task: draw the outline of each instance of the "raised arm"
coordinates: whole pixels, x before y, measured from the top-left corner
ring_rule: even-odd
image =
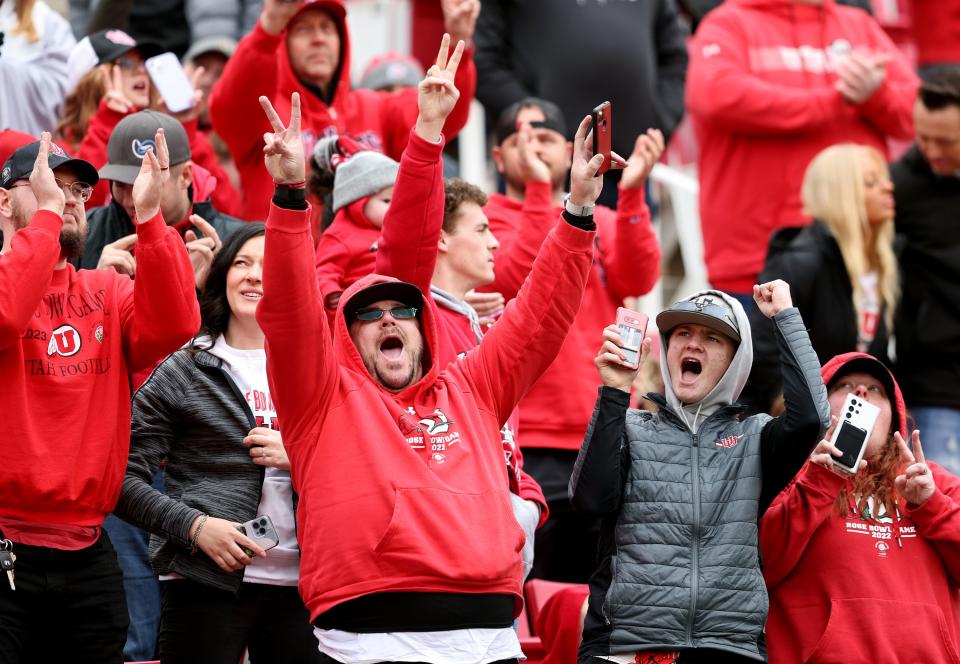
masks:
[[[556,357],[577,313],[592,262],[595,227],[592,216],[578,216],[564,210],[560,220],[544,242],[531,272],[517,296],[507,307],[503,315],[487,334],[477,349],[459,361],[484,400],[493,406],[501,426],[520,399]],[[603,159],[603,155],[593,155],[588,144],[589,115],[582,121],[576,134],[571,179],[570,205],[576,209],[594,204],[602,186],[602,179],[595,175]],[[614,155],[617,162],[623,164],[622,159]]]
[[[568,491],[571,502],[576,511],[599,516],[609,514],[617,510],[621,500],[628,461],[624,455],[624,434],[632,384],[650,349],[651,340],[645,339],[641,346],[638,368],[631,368],[621,363],[626,359],[621,349],[623,345],[617,326],[613,324],[604,329],[602,345],[595,360],[601,379],[598,399],[571,477]]]
[[[418,86],[418,118],[410,137],[410,142],[401,159],[393,196],[384,221],[381,243],[377,254],[376,273],[391,276],[416,284],[424,294],[429,292],[435,266],[444,213],[444,193],[441,155],[443,146],[442,127],[457,103],[460,94],[454,83],[465,44],[460,41],[448,60],[450,37],[444,34],[436,64],[432,66]]]
[[[133,294],[122,297],[120,309],[128,369],[133,372],[149,367],[159,359],[179,348],[197,332],[200,324],[199,306],[196,297],[194,272],[186,249],[176,230],[166,225],[160,211],[160,205],[166,183],[169,179],[169,155],[163,129],[158,129],[155,138],[157,149],[150,148],[144,158],[132,192],[136,212],[137,248],[137,275],[132,288]],[[129,288],[127,278],[117,274],[123,287]]]
[[[49,132],[43,132],[40,147],[29,182],[38,207],[28,226],[4,238],[4,250],[0,255],[0,350],[19,341],[48,287],[61,254],[59,238],[65,204],[65,196],[48,164],[51,139]],[[12,190],[0,190],[0,214],[7,218],[13,218]]]
[[[645,200],[644,192],[649,174],[660,158],[665,146],[663,134],[658,130],[652,129],[637,137],[634,148],[620,182],[620,195],[616,217],[616,228],[614,237],[600,235],[600,260],[605,269],[607,277],[607,288],[616,300],[644,295],[653,288],[660,274],[660,247],[651,224],[650,212]]]
[[[264,295],[257,308],[257,319],[266,337],[268,374],[271,390],[284,431],[284,444],[288,448],[299,443],[312,424],[318,423],[317,412],[332,394],[337,374],[330,330],[321,300],[315,272],[313,240],[310,225],[310,212],[305,193],[305,161],[300,129],[300,100],[298,92],[291,97],[291,115],[289,127],[285,127],[268,99],[261,96],[260,101],[274,131],[265,135],[264,161],[277,187],[266,223],[263,278]]]
[[[839,116],[857,113],[833,87],[811,88],[786,86],[763,79],[750,71],[746,29],[736,17],[722,11],[715,13],[702,23],[690,45],[690,60],[687,76],[686,101],[689,112],[702,120],[731,132],[778,135],[817,129],[836,122]]]
[[[774,322],[781,365],[785,407],[785,413],[767,423],[761,433],[762,484],[759,509],[760,515],[800,469],[823,432],[830,425],[829,406],[826,391],[820,372],[820,365],[799,312],[793,305],[788,284],[780,279],[754,287],[754,298],[761,312]]]

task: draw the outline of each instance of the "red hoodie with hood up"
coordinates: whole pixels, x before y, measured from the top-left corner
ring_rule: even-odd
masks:
[[[561,221],[545,242],[529,279],[499,321],[476,349],[446,367],[434,359],[419,381],[397,393],[386,390],[371,377],[349,335],[342,308],[357,291],[390,278],[371,274],[352,285],[342,296],[332,337],[315,278],[313,241],[309,224],[310,210],[294,211],[271,207],[267,223],[263,281],[265,293],[256,315],[265,335],[269,377],[290,460],[293,484],[300,498],[297,521],[302,557],[299,589],[313,620],[338,604],[367,595],[392,591],[512,594],[517,615],[522,607],[521,564],[522,531],[512,512],[505,474],[500,429],[520,398],[556,356],[577,311],[590,266],[594,234]],[[420,318],[426,355],[432,355],[438,344],[435,305],[427,295]]]
[[[838,494],[849,481],[810,461],[765,512],[760,529],[761,552],[770,601],[766,632],[769,660],[778,664],[869,662],[873,664],[898,664],[917,661],[926,664],[957,664],[960,660],[960,614],[957,589],[960,578],[960,479],[928,461],[937,487],[934,494],[921,506],[909,505],[901,496],[896,513],[866,520],[851,507],[848,517],[841,516],[834,503]],[[822,369],[825,384],[851,359],[871,357],[861,353],[849,353],[832,358]],[[906,410],[900,389],[894,381],[896,410],[902,435],[906,438]]]
[[[834,0],[823,0],[821,5],[803,4],[789,0],[729,0],[706,16],[689,46],[690,60],[687,76],[686,101],[699,142],[700,211],[708,275],[714,288],[734,292],[748,293],[762,268],[770,234],[781,227],[807,225],[800,198],[801,180],[810,161],[819,152],[832,144],[849,142],[872,146],[886,154],[886,137],[908,140],[913,138],[912,109],[919,81],[907,62],[871,16],[858,8],[837,5]],[[860,106],[847,103],[835,88],[838,63],[852,51],[890,55],[885,82]]]
[[[268,34],[258,22],[250,33],[242,39],[211,94],[209,108],[214,127],[231,151],[240,174],[243,197],[242,217],[252,219],[266,218],[274,186],[263,163],[262,136],[271,129],[258,101],[260,95],[268,96],[281,118],[289,118],[291,93],[300,92],[303,136],[307,155],[311,153],[318,139],[328,135],[348,134],[370,149],[379,151],[398,161],[407,141],[409,129],[415,122],[418,112],[416,87],[392,92],[351,89],[350,35],[345,22],[345,8],[340,0],[315,0],[306,3],[300,11],[326,10],[339,26],[340,42],[339,68],[333,83],[332,103],[328,105],[296,77],[289,62],[285,32],[278,36]],[[464,53],[454,82],[461,95],[444,128],[447,137],[454,137],[466,123],[477,82],[471,48]]]

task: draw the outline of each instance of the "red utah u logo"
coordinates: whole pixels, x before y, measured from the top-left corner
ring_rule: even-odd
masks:
[[[77,330],[69,325],[62,325],[52,332],[47,351],[49,356],[58,355],[65,357],[69,357],[76,354],[81,349],[81,338]]]

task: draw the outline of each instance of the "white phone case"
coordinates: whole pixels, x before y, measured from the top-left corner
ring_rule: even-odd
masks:
[[[194,91],[176,55],[170,52],[166,52],[150,58],[145,61],[145,66],[150,77],[167,107],[172,113],[178,113],[191,108],[194,104]]]
[[[849,474],[855,474],[865,452],[866,446],[880,412],[879,408],[865,401],[861,398],[853,394],[848,394],[838,418],[839,420],[830,441],[844,452],[844,456],[840,458],[833,457],[833,464]],[[860,437],[859,449],[855,451],[855,443]]]

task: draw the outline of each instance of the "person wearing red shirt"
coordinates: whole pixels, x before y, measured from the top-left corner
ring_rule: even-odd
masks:
[[[706,15],[689,45],[690,59],[686,84],[686,106],[699,142],[699,205],[708,277],[713,287],[734,295],[749,309],[753,306],[750,291],[762,268],[771,233],[783,227],[808,225],[800,197],[803,174],[815,154],[835,143],[854,143],[874,147],[887,157],[887,137],[903,140],[913,138],[912,107],[919,81],[908,63],[872,17],[860,8],[838,5],[835,0],[729,0]]]
[[[297,520],[302,552],[300,589],[315,626],[321,650],[332,661],[393,661],[414,656],[420,661],[513,662],[522,655],[512,625],[522,606],[520,551],[524,536],[510,509],[500,430],[521,396],[554,359],[578,309],[592,258],[594,234],[592,217],[565,212],[544,243],[531,274],[515,300],[477,347],[447,367],[436,360],[437,329],[435,305],[416,285],[373,274],[357,282],[341,297],[335,329],[331,335],[315,280],[298,96],[292,95],[290,128],[285,128],[266,96],[261,98],[275,132],[266,136],[265,163],[276,185],[266,233],[262,299],[256,315],[265,335],[271,390],[284,431],[294,484],[300,498]],[[462,46],[448,60],[446,38],[437,64],[428,72],[414,133],[429,144],[441,142],[443,121],[459,97],[453,81]],[[587,119],[577,133],[570,205],[592,206],[603,184],[596,174],[603,159],[586,148]],[[463,653],[448,658],[439,652]]]
[[[625,297],[647,294],[659,277],[660,252],[644,196],[645,180],[663,150],[662,133],[654,129],[636,138],[635,149],[621,178],[618,210],[597,206],[593,211],[597,229],[597,249],[582,304],[559,357],[523,399],[519,414],[526,468],[544,489],[551,516],[538,533],[532,576],[567,582],[585,583],[594,567],[599,520],[572,512],[566,489],[595,402],[595,379],[592,348],[598,331],[614,318]],[[515,296],[563,204],[566,173],[570,166],[571,150],[560,110],[549,101],[530,98],[509,107],[498,121],[493,158],[506,183],[506,194],[491,194],[484,210],[500,246],[497,252],[495,280],[482,290],[498,292],[508,301]]]
[[[262,163],[262,135],[270,129],[260,114],[257,91],[265,89],[274,106],[286,116],[291,92],[298,92],[301,97],[303,134],[308,155],[322,136],[347,133],[371,148],[398,160],[406,144],[409,130],[417,116],[417,93],[415,87],[393,92],[351,89],[350,39],[343,0],[265,0],[259,22],[241,41],[210,96],[209,110],[216,131],[228,146],[239,170],[244,195],[242,217],[252,219],[265,218],[273,185]],[[479,0],[441,0],[447,29],[455,43],[462,39],[469,47],[480,6]],[[456,82],[462,98],[445,125],[448,136],[455,136],[466,122],[477,79],[470,46]],[[256,72],[258,86],[250,86],[251,72]]]
[[[134,188],[139,273],[136,282],[111,270],[76,270],[67,261],[83,249],[86,226],[84,206],[98,177],[90,163],[71,158],[44,133],[41,141],[19,148],[0,170],[0,227],[5,237],[0,261],[0,374],[9,411],[6,423],[8,439],[15,447],[0,466],[0,548],[13,549],[15,568],[0,584],[0,649],[6,662],[48,661],[122,662],[128,620],[121,573],[112,547],[100,524],[116,504],[127,461],[130,429],[130,373],[149,366],[187,341],[200,326],[191,265],[179,236],[165,225],[159,207],[169,159],[162,130],[157,133]]]
[[[881,409],[855,477],[836,473],[832,459],[843,455],[830,441],[832,429],[819,444],[804,467],[769,507],[760,523],[760,544],[770,604],[766,633],[769,660],[778,664],[842,662],[907,662],[946,663],[960,661],[960,610],[957,581],[960,577],[960,478],[924,459],[919,430],[911,432],[912,450],[907,446],[907,413],[900,389],[890,372],[874,356],[854,352],[833,357],[821,370],[829,395],[830,410],[835,424],[849,393]]]

